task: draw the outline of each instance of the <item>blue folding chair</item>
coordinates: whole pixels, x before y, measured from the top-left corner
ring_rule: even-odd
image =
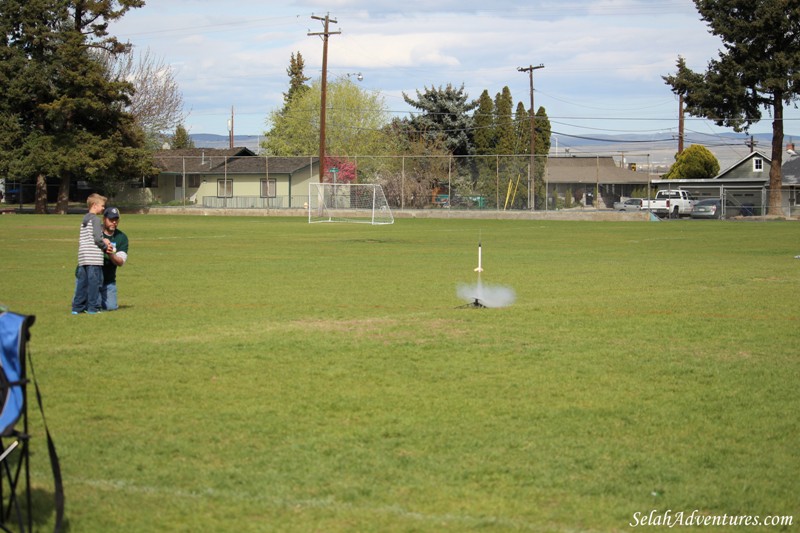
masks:
[[[0,530],[10,532],[8,524],[14,520],[20,533],[33,530],[33,517],[31,495],[29,433],[27,403],[27,387],[26,360],[30,365],[31,375],[33,376],[32,360],[27,352],[27,344],[30,338],[29,330],[35,320],[34,316],[21,315],[0,309],[0,521]],[[55,486],[54,492],[56,517],[55,532],[61,531],[64,507],[63,486],[57,454],[45,420],[40,391],[34,379],[37,400],[44,423]],[[7,445],[5,441],[14,441]],[[21,430],[16,427],[21,424]]]

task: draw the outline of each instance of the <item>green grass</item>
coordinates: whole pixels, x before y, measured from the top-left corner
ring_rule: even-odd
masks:
[[[70,531],[487,531],[590,532],[627,531],[635,513],[696,510],[713,515],[791,515],[797,511],[800,423],[798,298],[800,288],[800,224],[793,222],[725,222],[614,223],[474,220],[399,220],[391,226],[307,224],[302,218],[124,216],[121,227],[131,238],[130,262],[119,273],[121,311],[95,316],[70,316],[79,216],[0,216],[1,301],[16,312],[37,315],[30,346],[64,473]],[[513,287],[518,301],[503,309],[462,309],[455,286],[473,281],[478,236],[483,242],[484,282]],[[52,488],[39,415],[32,415],[35,453],[32,462],[35,488],[47,492]],[[52,522],[52,510],[40,497],[37,520]]]

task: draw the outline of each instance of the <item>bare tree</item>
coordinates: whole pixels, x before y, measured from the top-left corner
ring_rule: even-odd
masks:
[[[127,81],[133,85],[134,91],[127,109],[133,116],[151,140],[157,142],[184,121],[183,98],[171,66],[166,64],[162,58],[154,56],[148,47],[143,53],[136,55],[132,50],[114,57],[105,54],[102,59],[106,63],[110,78]]]

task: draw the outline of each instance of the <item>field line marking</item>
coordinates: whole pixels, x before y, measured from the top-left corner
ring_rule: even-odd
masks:
[[[161,494],[181,498],[195,499],[210,498],[224,498],[236,501],[249,501],[267,503],[274,507],[280,507],[296,509],[307,508],[336,509],[360,511],[383,515],[390,515],[421,522],[428,523],[455,522],[470,526],[491,525],[534,531],[540,530],[542,526],[518,519],[493,516],[477,516],[450,514],[429,514],[408,510],[398,505],[360,506],[338,501],[332,498],[321,498],[292,500],[279,498],[268,498],[243,491],[218,490],[211,487],[195,490],[187,490],[164,487],[157,487],[138,485],[122,480],[100,480],[71,478],[70,482],[84,485],[101,490],[157,495]],[[588,532],[588,530],[577,530],[570,528],[552,529],[552,524],[548,524],[548,530],[566,533]]]

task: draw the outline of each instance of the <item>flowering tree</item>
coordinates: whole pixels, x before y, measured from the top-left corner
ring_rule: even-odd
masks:
[[[332,182],[344,184],[345,183],[353,183],[357,182],[357,170],[355,162],[346,158],[329,156],[325,158],[327,168],[323,178],[323,182],[333,183]]]

